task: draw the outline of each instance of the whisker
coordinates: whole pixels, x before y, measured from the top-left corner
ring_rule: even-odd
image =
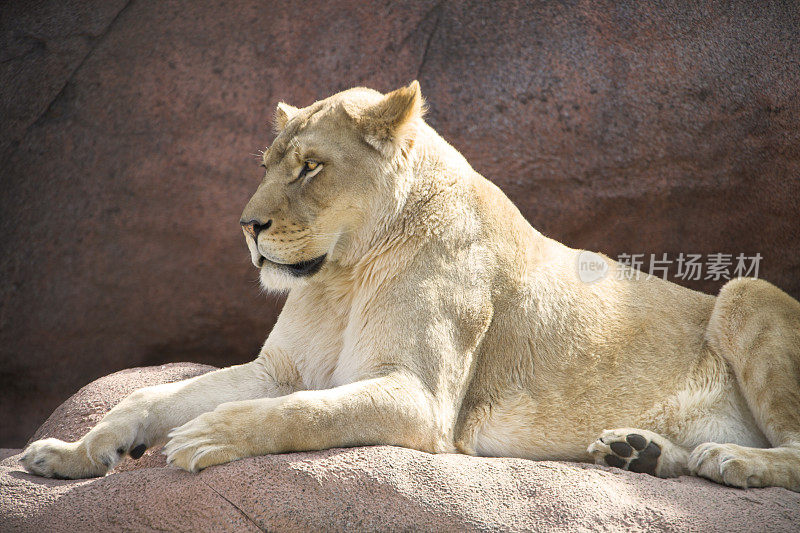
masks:
[[[298,230],[304,232],[297,236],[291,241],[285,241],[290,243],[300,239],[303,239],[309,237],[330,237],[344,235],[348,234],[353,232],[353,230],[349,230],[337,232],[325,233],[317,232],[313,232],[310,230]]]
[[[353,232],[353,230],[345,230],[343,231],[331,233],[321,233],[313,232],[308,234],[308,235],[313,236],[334,236],[345,235]]]
[[[264,163],[265,157],[267,150],[260,150],[259,148],[258,153],[254,153],[248,154],[252,156],[261,163]]]

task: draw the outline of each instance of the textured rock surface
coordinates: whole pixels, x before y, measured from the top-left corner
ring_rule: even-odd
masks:
[[[250,155],[272,140],[268,121],[279,98],[300,106],[355,84],[389,90],[418,77],[430,106],[430,122],[519,205],[524,215],[544,233],[572,245],[609,253],[762,253],[761,275],[800,297],[800,12],[789,2],[686,3],[608,2],[427,2],[423,1],[337,2],[95,2],[18,0],[0,5],[0,281],[0,446],[21,446],[52,409],[87,381],[122,368],[185,359],[223,366],[251,359],[273,323],[282,302],[260,296],[237,223],[241,209],[259,181],[259,171]],[[721,282],[701,281],[690,286],[714,292]]]
[[[800,520],[800,494],[777,488],[740,490],[689,477],[667,480],[594,465],[471,457],[451,454],[433,455],[396,447],[380,446],[251,458],[211,468],[194,475],[145,459],[123,463],[124,468],[104,478],[73,481],[50,480],[27,475],[18,464],[18,450],[0,450],[0,522],[4,529],[16,531],[164,530],[195,531],[427,530],[432,531],[480,530],[657,531],[796,531]],[[94,382],[63,404],[37,434],[71,439],[82,434],[127,391],[158,382],[207,372],[207,366],[184,365],[122,371]]]

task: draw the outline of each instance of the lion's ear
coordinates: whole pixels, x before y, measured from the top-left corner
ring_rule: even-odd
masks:
[[[297,113],[299,109],[283,102],[279,102],[276,108],[274,120],[274,128],[276,133],[280,133],[285,127],[288,121],[292,119]]]
[[[384,96],[382,100],[361,112],[356,121],[368,141],[380,149],[380,144],[401,144],[411,133],[409,126],[413,124],[417,118],[421,118],[424,113],[424,101],[422,97],[419,82],[415,80],[409,85],[393,91]]]

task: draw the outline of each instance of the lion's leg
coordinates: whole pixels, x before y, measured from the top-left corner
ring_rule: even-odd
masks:
[[[692,473],[726,484],[741,487],[779,486],[800,492],[800,303],[765,281],[753,279],[736,279],[725,285],[718,296],[708,328],[708,342],[731,366],[736,376],[738,385],[760,429],[772,445],[771,449],[750,448],[731,444],[704,443],[692,452],[689,463]]]
[[[40,440],[30,444],[24,452],[21,462],[28,471],[41,476],[63,478],[83,478],[103,475],[116,464],[125,452],[137,459],[149,447],[165,440],[168,431],[225,402],[266,396],[273,392],[265,372],[264,361],[259,359],[250,363],[216,371],[184,381],[143,388],[129,395],[105,415],[99,424],[77,442],[69,443],[53,438]]]
[[[688,465],[689,451],[673,443],[664,437],[651,431],[631,428],[620,428],[604,431],[598,439],[590,445],[587,451],[595,458],[595,463],[665,478],[689,474]]]
[[[441,443],[433,426],[429,394],[415,377],[390,375],[323,390],[302,391],[278,398],[253,400],[224,404],[170,432],[170,440],[163,449],[169,463],[190,471],[197,471],[207,467],[251,456],[362,445],[390,444],[432,452],[441,451]]]

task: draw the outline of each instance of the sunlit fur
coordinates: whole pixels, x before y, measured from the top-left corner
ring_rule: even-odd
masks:
[[[591,284],[580,281],[576,267],[579,252],[537,233],[498,188],[475,172],[464,158],[426,124],[417,82],[386,95],[359,87],[300,109],[281,103],[276,111],[277,138],[264,155],[265,175],[241,217],[268,226],[255,239],[245,230],[247,244],[265,287],[289,293],[284,309],[255,361],[178,383],[143,389],[125,399],[79,442],[37,441],[26,450],[22,463],[32,472],[47,476],[80,477],[105,474],[120,458],[116,450],[168,441],[164,450],[172,464],[191,471],[253,455],[357,445],[394,444],[426,451],[604,462],[610,443],[635,432],[658,444],[662,452],[654,473],[665,477],[691,473],[739,487],[776,485],[800,491],[800,303],[763,280],[731,280],[715,298],[655,278],[621,279],[619,265],[604,256],[609,274]],[[260,258],[291,265],[325,254],[326,259],[317,273],[298,277]],[[297,180],[304,160],[320,161],[323,170],[308,180]]]

